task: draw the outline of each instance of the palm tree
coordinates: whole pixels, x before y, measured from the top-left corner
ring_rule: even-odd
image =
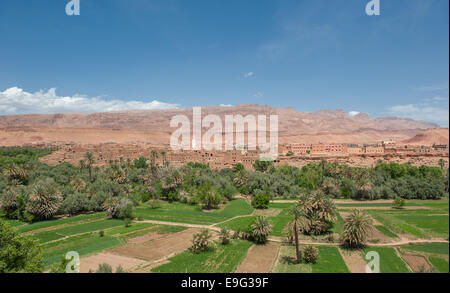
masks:
[[[84,169],[86,167],[85,162],[84,160],[79,160],[79,164],[80,174]]]
[[[291,213],[293,214],[294,218],[291,222],[289,222],[288,226],[293,228],[290,232],[290,233],[294,234],[294,237],[296,249],[296,259],[299,264],[301,261],[301,257],[299,247],[298,236],[299,228],[302,224],[301,221],[304,216],[304,215],[301,208],[297,205],[291,209]]]
[[[94,162],[94,158],[92,152],[88,152],[85,154],[85,158],[87,162],[87,166],[89,173],[89,178],[92,183],[92,168],[95,161]]]
[[[257,217],[254,222],[251,226],[252,231],[252,235],[256,242],[262,244],[266,242],[268,236],[272,230],[273,225],[268,221],[266,217]]]
[[[27,182],[29,175],[26,169],[22,167],[15,164],[13,164],[7,168],[3,171],[3,175],[8,178],[9,181],[12,182],[18,181],[20,184],[24,184]]]
[[[38,182],[32,189],[29,195],[29,200],[26,208],[29,213],[40,219],[48,219],[52,217],[58,211],[62,201],[62,197],[60,192],[54,184],[48,183]]]
[[[165,151],[161,151],[161,154],[163,162],[163,166],[166,166],[166,152]]]
[[[150,165],[152,173],[154,173],[156,169],[156,161],[158,157],[158,152],[156,150],[152,150],[151,152],[150,161]]]
[[[341,236],[341,242],[345,245],[352,247],[357,247],[363,244],[374,227],[373,226],[373,222],[369,215],[363,213],[358,210],[354,210],[352,214],[346,219],[342,235]]]

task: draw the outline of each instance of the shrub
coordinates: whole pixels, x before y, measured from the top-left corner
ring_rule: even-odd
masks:
[[[192,241],[192,245],[190,248],[191,252],[195,254],[209,250],[211,247],[211,242],[210,240],[212,236],[209,231],[210,230],[204,229],[199,232],[200,233],[194,234]]]
[[[151,209],[156,209],[161,207],[162,205],[160,201],[156,199],[152,199],[148,201],[148,204]]]
[[[268,193],[263,193],[265,194],[259,194],[254,197],[252,201],[252,205],[254,208],[261,209],[267,209],[269,205],[270,199]]]
[[[107,263],[103,263],[98,266],[98,268],[95,273],[112,273],[112,267],[108,264]]]
[[[230,233],[226,228],[222,228],[224,229],[221,229],[219,236],[220,241],[222,245],[225,245],[229,243],[230,241]]]
[[[308,245],[304,248],[303,253],[303,257],[306,263],[311,263],[315,264],[316,263],[319,256],[319,252],[317,248],[312,246],[313,245]]]
[[[105,209],[108,216],[112,218],[128,219],[132,219],[133,217],[134,206],[132,202],[129,200],[125,198],[119,197],[110,197],[105,201],[104,206]]]
[[[400,197],[396,197],[394,201],[393,202],[393,207],[399,209],[403,209],[406,204],[406,203],[405,199],[404,199]]]
[[[129,218],[125,218],[124,223],[125,223],[125,227],[130,227],[132,223],[132,220]]]
[[[99,237],[104,237],[105,232],[102,230],[100,231],[99,232]]]
[[[146,158],[141,156],[139,159],[135,159],[134,162],[135,167],[139,169],[144,169],[148,168],[147,160]]]

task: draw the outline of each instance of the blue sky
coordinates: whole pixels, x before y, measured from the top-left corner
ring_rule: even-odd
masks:
[[[401,116],[435,122],[448,127],[449,89],[449,0],[381,0],[381,16],[366,16],[365,9],[368,0],[197,0],[81,0],[81,16],[66,16],[65,7],[69,0],[1,0],[0,5],[0,114],[117,110],[135,108],[149,109],[206,105],[267,104],[278,107],[293,107],[300,111],[331,109],[368,113],[373,116]]]

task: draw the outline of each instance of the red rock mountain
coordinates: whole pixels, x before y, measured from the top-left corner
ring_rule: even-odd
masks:
[[[141,110],[83,114],[79,113],[59,114],[33,114],[6,116],[0,116],[0,145],[6,145],[28,143],[34,141],[72,141],[84,143],[97,143],[114,141],[119,142],[136,141],[141,139],[140,132],[145,131],[145,139],[158,144],[165,144],[169,142],[170,135],[175,129],[169,127],[170,120],[173,116],[181,114],[186,115],[192,122],[192,107],[183,109],[163,110]],[[351,116],[343,110],[322,110],[314,112],[300,112],[292,108],[277,108],[265,106],[245,104],[231,107],[211,106],[202,107],[202,117],[211,114],[219,115],[224,120],[224,115],[279,115],[279,139],[280,143],[302,142],[306,143],[325,142],[352,143],[375,143],[381,140],[392,139],[399,141],[411,138],[429,128],[439,128],[436,124],[404,118],[387,117],[373,118],[363,112],[355,116]],[[113,130],[121,131],[120,139],[106,133]],[[76,137],[73,131],[67,129],[87,129]],[[104,139],[96,136],[93,132],[98,131],[105,135]],[[133,135],[127,138],[127,133],[133,130]],[[89,138],[84,138],[87,133],[91,133]],[[64,129],[64,134],[57,134]]]

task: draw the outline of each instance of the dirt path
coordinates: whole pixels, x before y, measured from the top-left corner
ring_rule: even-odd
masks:
[[[394,242],[384,243],[369,243],[368,246],[379,247],[383,247],[405,245],[411,244],[426,243],[450,243],[447,239],[440,238],[426,239],[416,239],[412,240],[403,238]],[[150,223],[162,225],[180,226],[184,227],[200,229],[209,229],[220,233],[220,228],[213,226],[217,224],[208,225],[190,224],[185,223],[169,222],[150,220],[145,220],[143,221],[139,221],[136,223]],[[299,244],[306,244],[328,246],[339,246],[339,243],[333,243],[316,241],[308,240],[299,240]],[[283,243],[287,242],[287,237],[269,236],[268,239],[270,242]],[[238,216],[233,218],[229,219],[230,220],[243,216]]]
[[[265,245],[254,245],[249,249],[246,257],[237,269],[235,273],[269,273],[277,257],[280,245],[273,243],[268,243]]]

